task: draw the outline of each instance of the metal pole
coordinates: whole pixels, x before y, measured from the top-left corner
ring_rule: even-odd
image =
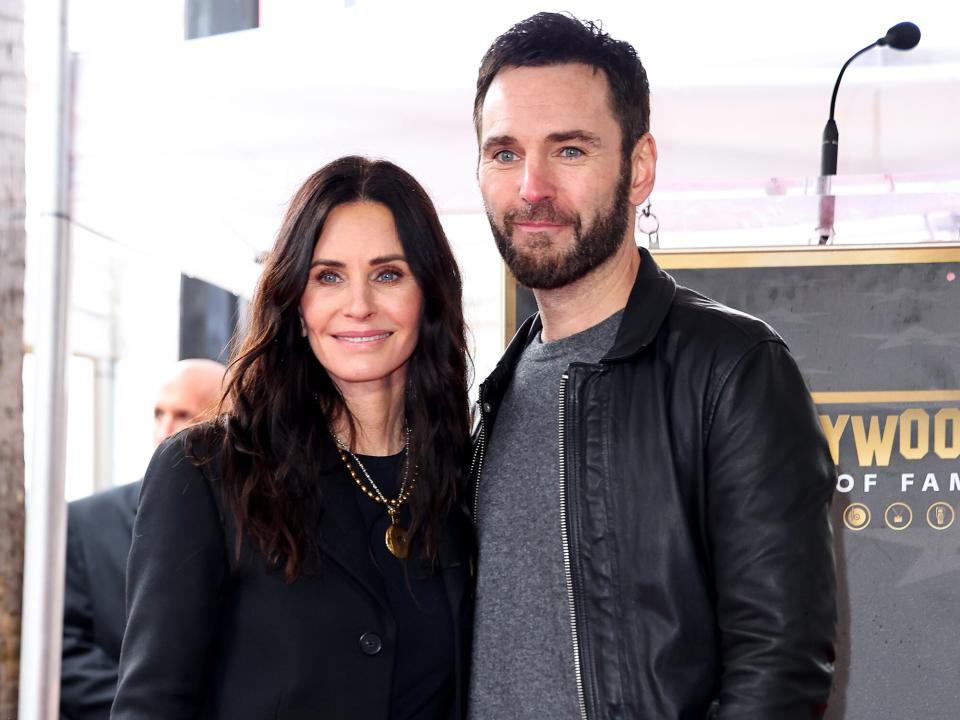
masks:
[[[27,515],[19,713],[21,720],[56,720],[59,716],[59,686],[64,584],[64,553],[66,513],[64,491],[66,436],[66,376],[68,357],[68,313],[70,294],[70,230],[68,219],[70,210],[69,171],[71,136],[71,99],[72,71],[67,42],[67,0],[54,0],[51,15],[57,38],[52,88],[56,91],[56,119],[55,148],[50,195],[35,201],[42,211],[36,236],[27,240],[39,246],[38,259],[41,291],[36,299],[39,334],[36,341],[35,434],[32,462],[32,482],[26,498]]]

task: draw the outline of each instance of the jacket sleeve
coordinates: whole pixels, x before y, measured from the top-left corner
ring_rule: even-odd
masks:
[[[61,674],[60,708],[62,716],[75,720],[107,720],[116,689],[117,679],[117,662],[95,640],[89,581],[83,550],[83,522],[75,508],[70,506],[68,513]]]
[[[207,693],[228,565],[220,518],[209,481],[184,455],[181,436],[175,436],[159,446],[145,474],[127,569],[127,625],[122,644],[117,695],[110,717],[116,720],[175,720],[199,717]]]
[[[835,470],[810,396],[793,358],[779,341],[764,341],[749,349],[719,383],[707,440],[708,527],[716,587],[722,662],[719,719],[724,720],[807,720],[821,716],[825,709],[832,679],[836,625],[835,572],[829,510],[835,483]]]

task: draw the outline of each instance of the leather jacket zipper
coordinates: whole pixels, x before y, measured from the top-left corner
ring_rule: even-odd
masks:
[[[468,477],[473,480],[474,484],[473,512],[472,519],[475,527],[478,521],[480,477],[485,453],[485,414],[483,402],[483,391],[482,386],[479,392],[478,402],[480,413],[480,422],[477,443],[470,466]]]
[[[581,720],[588,720],[580,656],[580,648],[571,560],[571,556],[568,526],[566,486],[565,435],[566,415],[565,411],[566,387],[570,375],[564,373],[561,379],[559,395],[558,420],[560,495],[560,517],[562,550],[572,637],[575,680]]]
[[[558,422],[560,495],[560,516],[562,552],[572,637],[575,680],[580,716],[580,720],[588,720],[581,665],[579,635],[577,622],[567,515],[566,488],[565,433],[565,411],[566,387],[569,376],[565,372],[562,377],[559,391]],[[480,408],[480,424],[477,444],[472,458],[468,477],[474,478],[473,523],[477,524],[479,505],[480,478],[485,455],[486,435],[485,414],[482,387],[478,401]]]

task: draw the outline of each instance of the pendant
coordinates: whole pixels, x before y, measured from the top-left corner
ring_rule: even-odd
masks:
[[[396,557],[402,559],[406,559],[409,553],[409,540],[407,531],[397,523],[391,523],[385,533],[385,543],[389,552]]]

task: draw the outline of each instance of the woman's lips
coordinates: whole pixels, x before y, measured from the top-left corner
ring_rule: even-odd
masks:
[[[337,340],[352,344],[362,344],[375,342],[384,340],[392,334],[391,332],[379,332],[381,333],[365,332],[360,333],[352,332],[347,333],[336,333],[332,335]]]

